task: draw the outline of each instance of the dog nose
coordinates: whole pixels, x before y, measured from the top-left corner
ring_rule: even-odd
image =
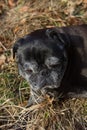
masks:
[[[38,67],[37,63],[33,61],[29,62],[25,62],[23,66],[23,67],[25,71],[28,70],[31,72],[36,73],[37,73]]]
[[[29,73],[32,73],[33,72],[33,68],[30,68],[28,64],[24,64],[24,70]]]
[[[30,69],[27,69],[26,72],[30,74],[34,71]]]

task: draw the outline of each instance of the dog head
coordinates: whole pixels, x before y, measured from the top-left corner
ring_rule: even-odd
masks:
[[[13,57],[15,57],[18,64],[19,73],[28,81],[32,90],[37,91],[39,90],[43,92],[43,91],[45,92],[48,88],[53,89],[58,88],[60,85],[66,69],[68,61],[66,50],[67,43],[65,42],[67,41],[64,35],[64,34],[59,33],[55,28],[49,28],[51,29],[47,29],[37,30],[26,36],[20,39],[14,44],[13,49]]]

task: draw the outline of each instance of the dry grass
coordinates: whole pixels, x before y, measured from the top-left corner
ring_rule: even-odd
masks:
[[[19,76],[16,64],[13,60],[12,57],[11,50],[13,43],[18,39],[16,38],[21,37],[26,34],[31,32],[32,31],[41,28],[49,27],[54,26],[63,26],[75,24],[87,23],[87,4],[86,0],[68,0],[42,0],[44,1],[36,0],[38,1],[32,0],[29,1],[25,0],[24,1],[18,0],[15,5],[14,3],[14,8],[11,4],[10,6],[8,2],[13,0],[1,0],[0,7],[0,54],[5,56],[5,60],[2,62],[4,63],[0,65],[0,130],[86,130],[87,128],[87,100],[85,99],[70,99],[66,101],[60,103],[56,102],[52,99],[47,98],[43,103],[34,105],[28,108],[25,107],[27,102],[29,98],[29,90],[30,92],[29,86],[26,81]]]

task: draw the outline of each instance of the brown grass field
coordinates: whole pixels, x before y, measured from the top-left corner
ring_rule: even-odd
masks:
[[[15,62],[12,57],[12,47],[14,43],[18,38],[23,36],[37,29],[42,28],[56,26],[62,27],[60,26],[74,25],[78,24],[87,23],[87,0],[41,0],[6,0],[0,0],[0,130],[87,130],[87,99],[75,99],[75,98],[67,100],[63,102],[55,102],[54,104],[54,99],[51,99],[47,96],[45,101],[40,104],[37,104],[32,106],[28,108],[25,107],[29,98],[30,89],[28,84],[23,78],[19,76],[17,66]]]

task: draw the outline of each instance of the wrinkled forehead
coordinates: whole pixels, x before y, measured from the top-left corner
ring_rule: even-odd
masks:
[[[28,58],[32,57],[36,58],[34,57],[39,57],[43,56],[41,57],[47,56],[45,57],[49,56],[47,57],[51,56],[55,56],[59,58],[62,57],[64,52],[63,51],[58,45],[56,42],[59,42],[54,40],[53,40],[47,36],[45,28],[44,30],[38,30],[31,33],[25,36],[21,39],[19,39],[21,40],[17,42],[21,44],[20,45],[17,52],[19,54],[17,55],[22,55],[22,57],[24,57],[28,59]]]
[[[34,39],[36,40],[28,41],[29,42],[24,44],[27,44],[22,46],[18,49],[18,55],[25,59],[26,60],[33,59],[37,59],[41,57],[45,58],[47,55],[52,55],[52,51],[53,52],[51,48],[48,47],[44,44],[43,44],[42,40],[37,39],[39,40]]]
[[[23,55],[27,58],[33,57],[34,58],[38,57],[39,58],[41,56],[45,57],[50,56],[55,56],[59,58],[63,55],[63,51],[55,44],[57,43],[53,43],[51,40],[47,39],[43,39],[37,38],[39,39],[35,38],[37,39],[30,38],[30,39],[29,41],[29,37],[28,40],[25,40],[25,44],[19,48],[18,53],[22,54]]]

